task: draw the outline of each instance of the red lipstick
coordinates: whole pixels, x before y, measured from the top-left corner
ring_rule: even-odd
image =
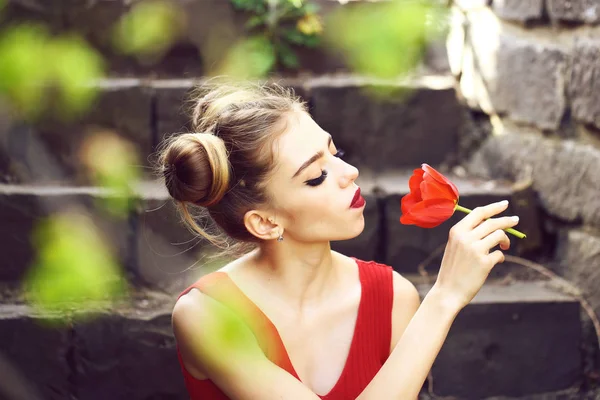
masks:
[[[350,207],[351,208],[359,208],[364,206],[366,202],[365,203],[365,199],[361,196],[361,193],[360,188],[358,188],[351,202]]]

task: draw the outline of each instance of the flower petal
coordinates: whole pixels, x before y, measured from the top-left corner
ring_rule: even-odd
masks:
[[[421,199],[414,195],[414,193],[410,193],[402,197],[401,202],[401,210],[403,214],[407,214],[409,213],[411,208],[413,207],[422,200],[423,199]]]
[[[459,192],[457,188],[451,181],[428,164],[424,163],[423,162],[422,167],[423,171],[425,172],[438,182],[442,184],[447,184],[454,193],[455,196],[458,200]]]
[[[410,177],[409,181],[409,185],[410,191],[417,199],[421,200],[422,196],[421,192],[420,185],[423,180],[424,175],[424,171],[421,169],[415,169],[412,176]]]
[[[448,185],[442,184],[439,183],[426,173],[425,176],[425,180],[421,184],[421,191],[423,200],[430,199],[445,199],[454,201],[455,199],[454,194]]]
[[[453,215],[455,205],[454,201],[446,199],[429,199],[418,203],[413,207],[411,208],[409,213],[404,215],[400,218],[400,222],[404,224],[413,224],[425,228],[430,228],[435,227],[446,221],[448,219]]]

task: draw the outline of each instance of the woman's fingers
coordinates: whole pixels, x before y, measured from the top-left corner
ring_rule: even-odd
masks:
[[[458,229],[457,230],[465,232],[470,231],[479,225],[485,220],[504,211],[508,206],[508,201],[503,201],[501,202],[493,203],[488,205],[476,208],[454,226]]]
[[[487,236],[496,230],[501,229],[505,229],[510,228],[518,224],[518,217],[502,217],[500,218],[495,218],[489,219],[483,222],[472,231],[473,238],[476,240],[479,240]]]
[[[510,247],[510,241],[506,233],[502,230],[496,230],[484,238],[480,240],[479,244],[483,249],[487,253],[492,248],[499,245],[505,250]]]
[[[505,257],[501,250],[497,250],[488,255],[488,257],[490,257],[492,263],[492,267],[499,263],[503,263],[505,259]]]

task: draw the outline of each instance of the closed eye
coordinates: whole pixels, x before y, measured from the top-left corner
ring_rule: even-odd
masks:
[[[322,175],[317,178],[309,180],[305,182],[308,186],[317,186],[323,183],[328,174],[327,170],[322,170]],[[333,155],[336,157],[341,158],[343,157],[345,153],[343,149],[338,149],[336,153],[336,154]]]

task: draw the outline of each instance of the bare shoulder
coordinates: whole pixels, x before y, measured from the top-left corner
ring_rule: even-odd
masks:
[[[393,291],[392,326],[392,334],[390,346],[390,353],[393,349],[404,332],[410,321],[416,312],[420,305],[420,296],[414,284],[397,272],[393,270]]]
[[[399,302],[407,306],[412,306],[420,304],[420,296],[418,291],[414,284],[406,278],[396,271],[395,270],[392,272],[393,276],[393,281],[394,303]]]

